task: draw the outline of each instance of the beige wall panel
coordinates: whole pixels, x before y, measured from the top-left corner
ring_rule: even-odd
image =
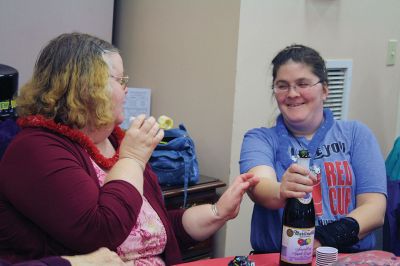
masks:
[[[176,124],[183,122],[196,142],[201,174],[212,176],[228,181],[229,172],[231,130],[233,111],[234,81],[235,75],[239,1],[191,1],[181,0],[159,1],[154,0],[146,1],[116,1],[115,43],[122,51],[127,73],[133,78],[129,86],[152,88],[152,116],[158,116],[164,114],[173,117]]]

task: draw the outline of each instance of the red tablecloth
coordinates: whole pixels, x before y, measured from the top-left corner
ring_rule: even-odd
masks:
[[[256,266],[278,266],[279,264],[279,253],[272,253],[268,254],[264,254],[250,255],[249,258],[250,259],[255,262]],[[181,264],[178,265],[185,266],[221,266],[228,265],[228,263],[235,257],[224,257],[226,258],[221,258],[202,260],[187,263]],[[339,258],[343,256],[345,256],[348,254],[339,254]],[[315,265],[315,256],[313,260],[313,265]]]

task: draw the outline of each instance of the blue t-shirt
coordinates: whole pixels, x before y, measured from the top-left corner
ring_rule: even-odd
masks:
[[[359,122],[353,121],[334,121],[331,127],[318,145],[310,167],[316,173],[321,185],[316,185],[313,192],[314,204],[320,203],[319,209],[316,213],[316,225],[324,225],[346,216],[356,207],[356,195],[364,193],[381,193],[386,195],[386,176],[384,160],[375,137],[367,127]],[[279,182],[285,170],[277,160],[277,153],[280,147],[281,136],[276,126],[271,128],[258,128],[250,130],[245,134],[242,146],[240,160],[240,172],[245,173],[254,167],[261,165],[271,166],[276,172]],[[265,252],[279,252],[281,244],[282,222],[283,209],[274,210],[265,208],[259,204],[254,204],[251,226],[251,242],[253,250]],[[299,150],[308,145],[310,141],[303,137],[298,138],[288,135],[289,144],[287,150],[287,156],[294,161]],[[373,249],[375,245],[374,233],[370,233],[351,248],[358,250],[366,250]]]

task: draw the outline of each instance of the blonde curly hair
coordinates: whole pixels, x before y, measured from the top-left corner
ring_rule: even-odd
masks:
[[[75,128],[81,129],[88,124],[97,128],[108,126],[114,122],[111,103],[111,88],[109,82],[109,69],[111,68],[109,60],[105,60],[104,55],[111,53],[119,53],[118,49],[111,44],[94,36],[75,32],[60,35],[49,42],[40,53],[35,65],[33,76],[30,81],[21,88],[17,101],[17,107],[18,115],[22,117],[30,115],[42,115],[58,123],[62,123]]]

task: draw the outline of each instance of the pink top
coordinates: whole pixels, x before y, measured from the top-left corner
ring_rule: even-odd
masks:
[[[136,223],[128,237],[117,249],[117,253],[126,264],[127,265],[145,265],[164,266],[165,264],[160,256],[163,252],[167,241],[167,235],[164,227],[158,215],[147,200],[143,195],[143,203]],[[92,162],[99,180],[100,186],[103,186],[106,175],[106,171],[102,170],[92,159]]]

